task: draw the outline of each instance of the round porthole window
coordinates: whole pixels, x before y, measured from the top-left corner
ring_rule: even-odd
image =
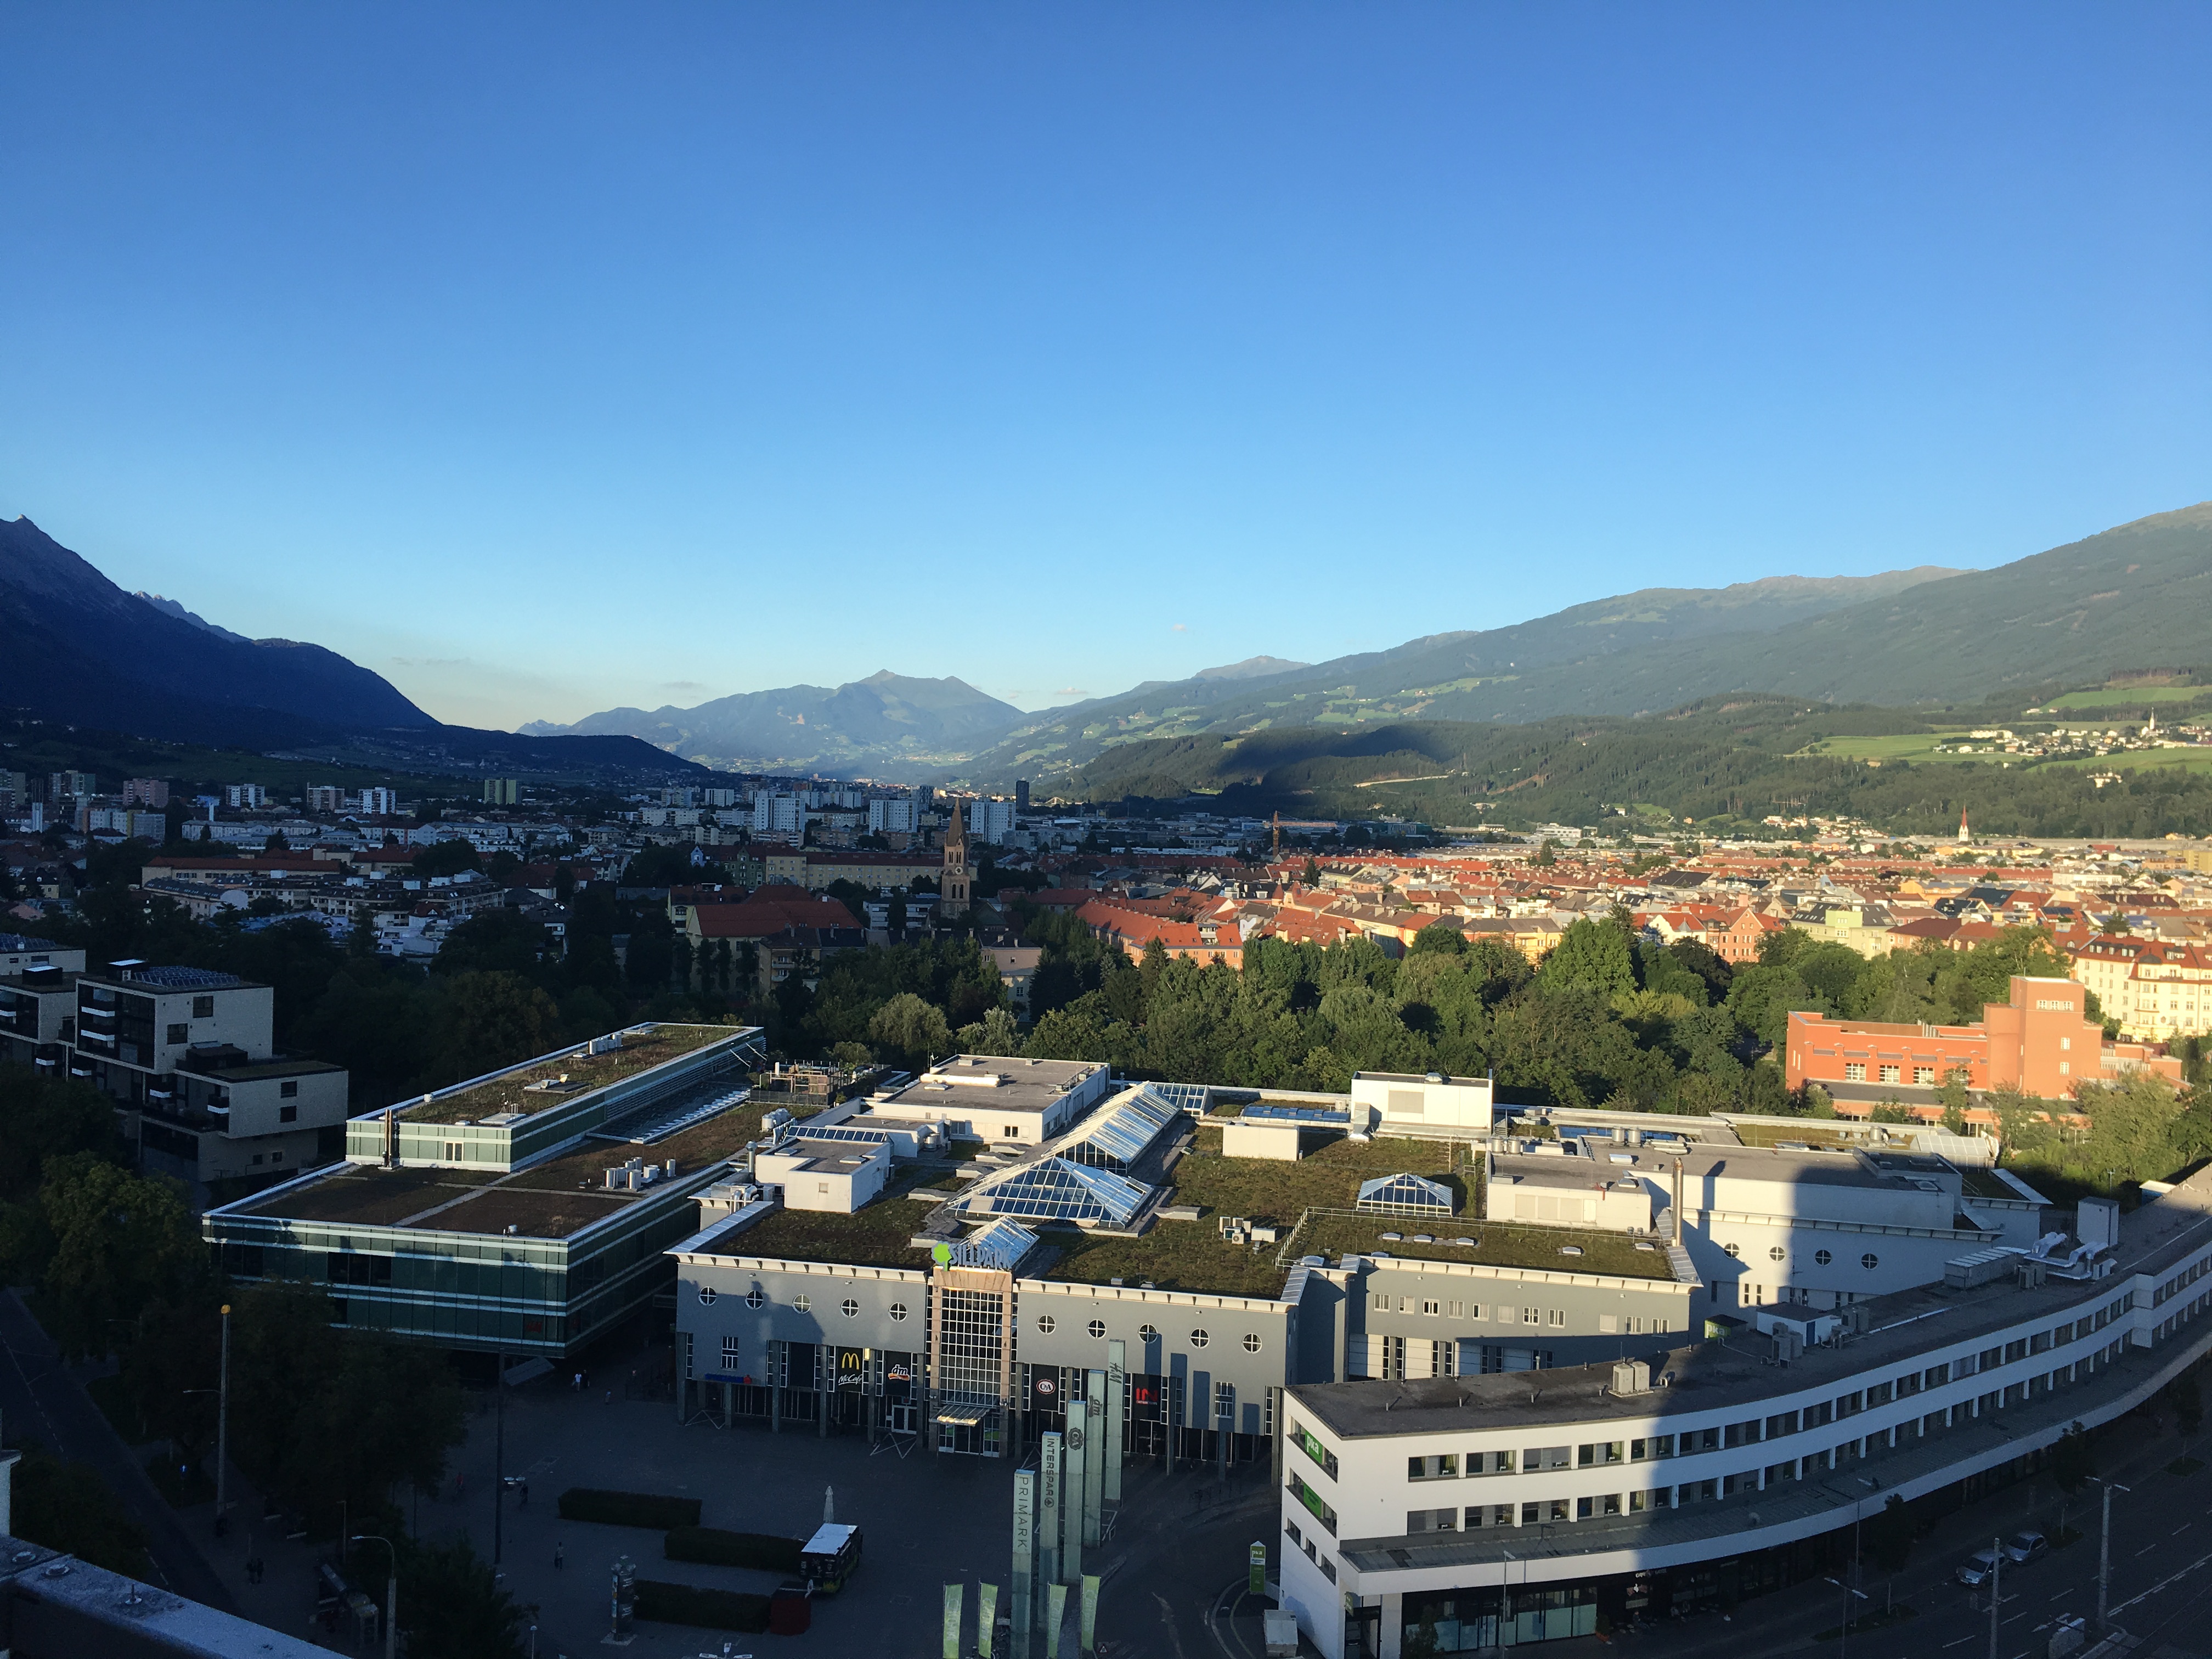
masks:
[[[1051,1334],[1055,1328],[1056,1322],[1053,1316],[1047,1315],[1039,1316],[1036,1322],[1036,1330],[1042,1334]]]
[[[893,1303],[888,1310],[890,1319],[896,1322],[902,1322],[908,1316],[908,1306],[902,1303]]]
[[[703,1305],[711,1305],[716,1301],[718,1293],[713,1286],[702,1285],[698,1289],[697,1295],[699,1302]]]
[[[1243,1338],[1243,1346],[1246,1352],[1255,1353],[1260,1352],[1262,1340],[1255,1334],[1249,1334]]]
[[[1732,1258],[1740,1258],[1741,1254],[1739,1245],[1730,1243],[1723,1245],[1724,1253]]]
[[[1147,1323],[1140,1326],[1139,1334],[1141,1340],[1148,1342],[1158,1340],[1159,1334],[1157,1328]]]
[[[1204,1348],[1210,1340],[1209,1332],[1202,1328],[1192,1330],[1189,1340],[1193,1348]]]
[[[1086,1328],[1089,1336],[1093,1340],[1103,1340],[1107,1332],[1107,1327],[1102,1320],[1095,1319],[1090,1321]]]
[[[1879,1256],[1873,1253],[1869,1253],[1862,1255],[1861,1261],[1863,1267],[1870,1271],[1879,1267]]]
[[[1816,1264],[1822,1267],[1829,1266],[1832,1261],[1832,1252],[1823,1249],[1815,1252],[1814,1260]]]
[[[1784,1248],[1778,1245],[1770,1248],[1769,1254],[1771,1260],[1778,1262],[1784,1259],[1786,1253]]]
[[[794,1297],[792,1304],[794,1310],[802,1314],[811,1311],[811,1297],[805,1294],[800,1294]]]
[[[860,1305],[856,1299],[848,1298],[842,1303],[842,1313],[848,1318],[857,1317],[860,1311]]]

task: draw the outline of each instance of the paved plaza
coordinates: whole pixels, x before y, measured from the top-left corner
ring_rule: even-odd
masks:
[[[664,1560],[659,1532],[560,1521],[558,1493],[576,1486],[697,1497],[704,1526],[805,1537],[821,1519],[825,1486],[834,1487],[836,1518],[862,1526],[866,1546],[863,1566],[844,1594],[816,1602],[812,1631],[800,1638],[725,1634],[641,1621],[628,1652],[639,1659],[686,1659],[702,1653],[786,1651],[833,1658],[939,1654],[943,1584],[967,1584],[970,1647],[977,1585],[1010,1580],[1012,1467],[1004,1460],[874,1451],[859,1434],[818,1438],[809,1430],[678,1425],[667,1401],[607,1401],[603,1387],[578,1395],[551,1376],[510,1392],[506,1420],[506,1468],[530,1480],[526,1504],[509,1494],[500,1540],[501,1565],[516,1600],[536,1607],[540,1656],[599,1651],[609,1627],[609,1566],[626,1553],[641,1577],[766,1594],[779,1581],[772,1573]],[[1243,1582],[1248,1545],[1273,1533],[1273,1499],[1265,1465],[1242,1469],[1224,1486],[1216,1476],[1132,1468],[1115,1534],[1085,1564],[1103,1577],[1099,1635],[1113,1654],[1221,1652],[1210,1630],[1242,1630],[1251,1653],[1258,1652],[1256,1607],[1216,1619],[1215,1598]],[[222,1541],[206,1538],[203,1516],[186,1512],[244,1613],[292,1632],[307,1632],[314,1557],[305,1544],[258,1535],[243,1516]],[[421,1500],[417,1528],[428,1539],[464,1533],[488,1559],[493,1552],[495,1419],[475,1415],[443,1492]],[[261,1586],[245,1581],[249,1542],[268,1563]],[[378,1565],[358,1576],[381,1586]],[[1065,1652],[1075,1652],[1072,1610]]]

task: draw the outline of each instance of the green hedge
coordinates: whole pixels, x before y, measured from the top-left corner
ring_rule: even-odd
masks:
[[[659,1495],[571,1487],[562,1494],[556,1504],[561,1519],[657,1529],[697,1527],[702,1506],[699,1499]]]
[[[665,1555],[667,1559],[757,1569],[783,1573],[796,1573],[799,1569],[802,1540],[689,1526],[669,1529],[665,1540]]]
[[[698,1627],[757,1633],[768,1630],[769,1599],[763,1595],[638,1579],[635,1584],[635,1613],[639,1619]]]

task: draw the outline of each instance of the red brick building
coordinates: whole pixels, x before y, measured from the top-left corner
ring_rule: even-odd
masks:
[[[2047,1098],[2068,1098],[2083,1083],[2111,1083],[2136,1070],[2147,1071],[2180,1085],[2181,1063],[2154,1045],[2106,1043],[2101,1027],[2086,1016],[2086,988],[2073,980],[2014,977],[2007,1004],[1985,1004],[1984,1021],[1961,1027],[1837,1020],[1818,1012],[1797,1012],[1788,1018],[1786,1075],[1792,1087],[1811,1083],[1933,1090],[1954,1070],[1963,1071],[1971,1089],[2010,1088]]]

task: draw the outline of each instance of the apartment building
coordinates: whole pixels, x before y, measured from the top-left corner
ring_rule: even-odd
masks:
[[[2112,1082],[2137,1071],[2180,1083],[2180,1061],[2149,1047],[2106,1042],[2100,1025],[2087,1018],[2086,987],[2076,981],[2014,976],[2007,1003],[1985,1005],[1984,1020],[1966,1026],[1951,1026],[1841,1020],[1808,1011],[1790,1013],[1787,1029],[1787,1076],[1790,1085],[1874,1085],[1898,1091],[1900,1100],[1930,1099],[1950,1072],[1962,1072],[1971,1089],[2012,1088],[2049,1099],[2066,1099],[2083,1083]]]
[[[2118,1019],[2124,1035],[2148,1042],[2164,1042],[2179,1036],[2212,1031],[2212,946],[2130,934],[2095,936],[2068,946],[2073,976],[2094,994],[2107,1015]]]
[[[331,1134],[347,1116],[348,1074],[328,1062],[278,1055],[272,1042],[273,989],[218,971],[125,960],[65,978],[75,999],[66,1068],[116,1099],[123,1128],[145,1164],[197,1182],[305,1169],[337,1152]],[[35,999],[42,1024],[54,1018],[48,989],[15,987],[14,999],[21,1018],[26,998]]]
[[[1002,844],[1019,826],[1016,803],[1010,800],[977,799],[966,803],[967,827],[971,838]]]

